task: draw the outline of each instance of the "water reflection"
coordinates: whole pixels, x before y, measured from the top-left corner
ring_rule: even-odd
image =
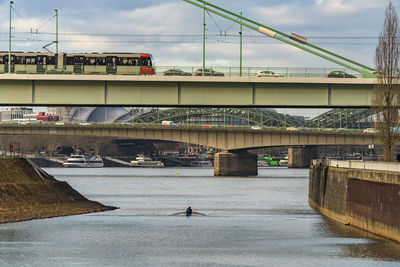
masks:
[[[338,245],[343,248],[341,255],[342,257],[355,258],[362,258],[379,259],[387,261],[400,261],[400,244],[391,241],[351,226],[341,224],[326,218],[322,217],[320,222],[318,222],[315,226],[316,231],[321,235],[328,237],[339,237],[340,239],[335,238],[330,245]]]

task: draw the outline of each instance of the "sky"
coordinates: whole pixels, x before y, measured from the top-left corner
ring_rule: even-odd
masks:
[[[43,51],[42,47],[55,39],[56,22],[54,8],[59,10],[59,52],[147,52],[153,55],[156,66],[202,66],[202,54],[203,10],[181,0],[64,0],[14,0],[12,15],[13,34],[12,51]],[[236,13],[242,12],[244,16],[288,34],[293,33],[306,37],[312,43],[374,68],[374,55],[378,36],[382,29],[387,0],[224,0],[208,0],[212,3]],[[243,28],[243,67],[294,67],[323,68],[342,67],[265,36],[251,29]],[[239,25],[213,14],[206,14],[206,65],[214,67],[239,67]],[[9,1],[0,0],[0,51],[8,51]],[[394,5],[400,9],[400,0],[393,0]],[[49,49],[55,52],[55,45],[50,45]]]
[[[157,66],[198,66],[202,64],[202,34],[203,10],[181,0],[166,0],[162,1],[150,0],[68,0],[14,0],[12,16],[13,34],[13,50],[24,51],[43,51],[41,47],[55,40],[55,9],[59,10],[59,50],[63,52],[147,52],[152,54]],[[292,32],[308,38],[310,42],[370,66],[374,66],[374,52],[379,34],[382,28],[385,9],[388,1],[384,0],[268,0],[210,0],[210,2],[236,13],[243,12],[244,16],[289,34]],[[243,67],[272,67],[276,66],[297,67],[331,67],[337,65],[262,35],[248,28],[243,28]],[[206,64],[212,66],[239,66],[239,25],[213,14],[206,14],[207,29]],[[1,0],[0,27],[0,50],[8,51],[8,11],[9,1]],[[48,48],[54,52],[56,46],[52,45]],[[398,0],[393,5],[400,4]]]

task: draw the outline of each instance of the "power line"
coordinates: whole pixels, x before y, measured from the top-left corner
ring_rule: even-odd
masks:
[[[167,40],[62,40],[59,42],[68,43],[144,43],[142,44],[149,43],[153,43],[157,44],[158,43],[162,44],[166,43],[175,44],[191,44],[200,43],[200,41],[196,42],[197,41],[189,41],[179,40],[175,41]],[[338,45],[362,45],[366,46],[367,45],[376,46],[376,43],[361,43],[339,42],[314,42],[315,44]],[[49,42],[54,41],[47,39],[28,39],[30,40],[22,39],[13,39],[13,42]],[[276,42],[270,41],[257,41],[259,42],[251,41],[244,41],[244,43],[249,44],[264,44],[279,45],[283,45]],[[214,40],[208,39],[206,43],[219,43],[234,44],[238,43],[233,41],[228,41]],[[0,40],[0,42],[8,42],[8,40]]]
[[[79,36],[100,36],[123,37],[202,37],[201,34],[167,34],[159,35],[161,34],[125,34],[103,33],[67,33],[59,32],[59,35],[74,36],[74,35]],[[366,36],[309,36],[303,36],[309,39],[377,39],[380,37]],[[266,36],[256,35],[243,35],[243,37],[262,38],[268,39],[271,37]],[[54,32],[39,32],[38,35],[54,35]],[[231,37],[239,37],[240,35],[236,33],[227,34],[224,36]],[[220,33],[211,33],[206,36],[220,36]],[[14,32],[14,34],[30,34],[30,32]],[[1,34],[7,34],[9,33],[3,32]]]

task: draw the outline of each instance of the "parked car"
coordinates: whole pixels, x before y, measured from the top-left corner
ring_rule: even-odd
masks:
[[[256,125],[251,126],[251,129],[254,130],[261,130],[262,128],[263,127]]]
[[[65,123],[61,121],[57,121],[56,123],[55,121],[55,125],[64,125]]]
[[[356,78],[356,76],[349,74],[343,71],[333,71],[329,73],[327,77],[330,78]]]
[[[173,68],[171,69],[166,70],[168,71],[164,71],[164,76],[192,76],[192,74],[188,72],[185,72],[181,69],[177,69]]]
[[[216,71],[212,69],[205,69],[204,72],[204,76],[224,76],[224,73]],[[197,76],[203,76],[203,71],[202,69],[198,69],[195,73],[194,75]]]
[[[265,70],[258,72],[256,75],[256,77],[283,77],[283,75],[277,74],[271,71],[267,70]]]

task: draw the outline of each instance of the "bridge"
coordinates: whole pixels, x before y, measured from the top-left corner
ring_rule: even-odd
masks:
[[[194,107],[190,108],[151,109],[147,112],[142,112],[132,117],[130,123],[159,124],[163,121],[173,121],[181,125],[192,124],[208,124],[212,126],[218,125],[221,126],[231,125],[242,126],[249,126],[256,125],[260,127],[290,127],[307,128],[322,128],[346,130],[347,129],[360,129],[371,128],[372,123],[370,117],[373,113],[371,109],[353,108],[340,108],[332,109],[315,117],[310,120],[302,120],[290,115],[280,113],[267,109],[239,108],[222,107],[218,108],[212,107]]]
[[[228,173],[232,175],[257,174],[257,159],[255,155],[245,153],[246,149],[276,146],[289,146],[289,164],[294,167],[302,165],[305,160],[313,156],[307,151],[306,146],[335,145],[379,145],[380,141],[375,135],[358,131],[345,132],[316,130],[282,130],[274,129],[254,130],[250,128],[232,127],[214,127],[210,128],[194,127],[172,127],[152,126],[103,124],[97,125],[76,125],[30,124],[26,125],[10,124],[0,124],[0,135],[60,135],[114,137],[182,142],[212,147],[224,151],[216,155],[214,169],[217,175]]]
[[[0,105],[6,106],[13,105],[46,106],[52,105],[71,106],[151,106],[196,107],[200,106],[259,107],[307,107],[311,108],[320,107],[369,107],[371,103],[371,95],[375,79],[369,78],[345,79],[347,78],[301,78],[279,77],[214,77],[158,76],[86,75],[51,75],[29,74],[1,74],[0,79]]]

